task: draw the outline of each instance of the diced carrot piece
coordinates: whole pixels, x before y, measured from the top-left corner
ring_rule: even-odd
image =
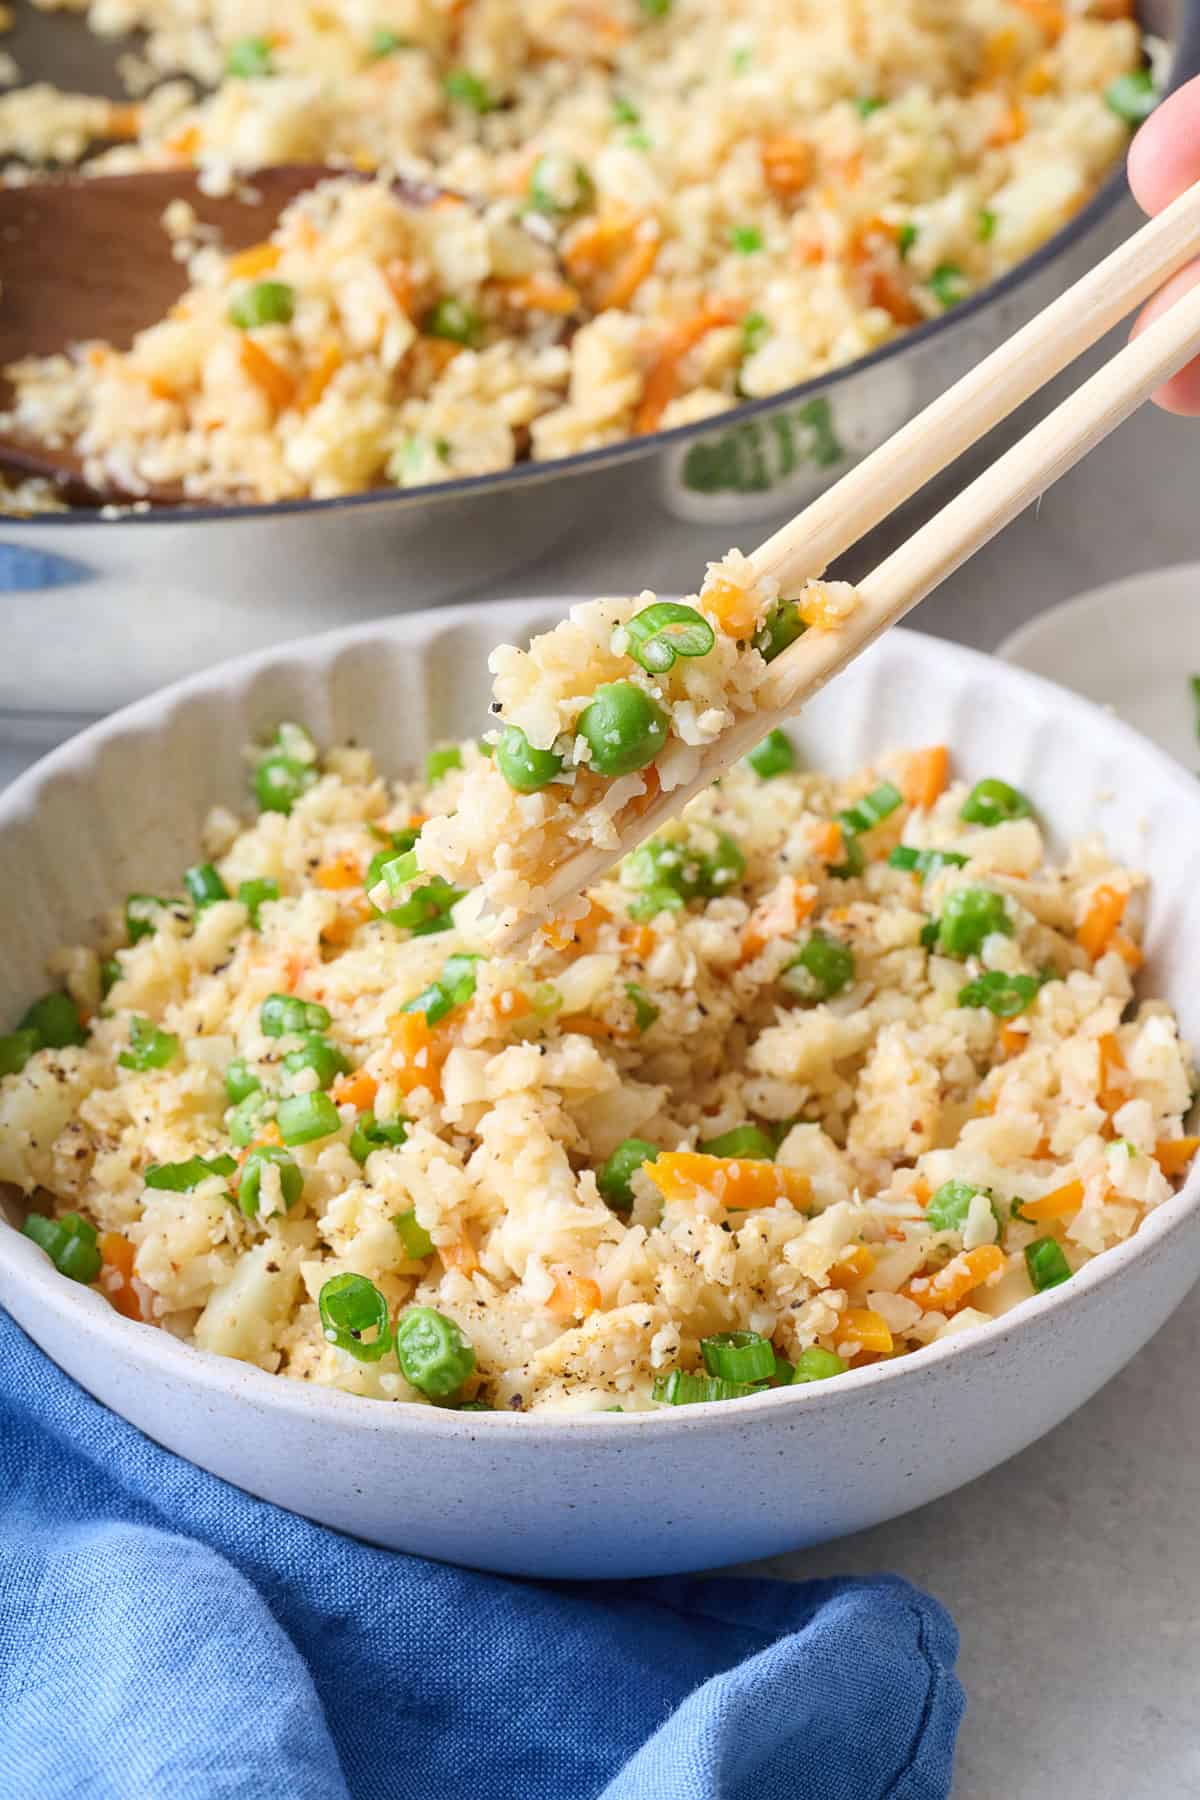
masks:
[[[601,1303],[601,1291],[596,1282],[590,1279],[562,1273],[557,1278],[554,1288],[545,1303],[547,1310],[564,1321],[575,1319],[584,1319],[599,1308]]]
[[[315,884],[328,891],[335,891],[362,886],[363,870],[360,861],[349,852],[344,852],[318,866],[314,873]]]
[[[1112,935],[1108,948],[1118,954],[1131,970],[1135,971],[1141,967],[1145,959],[1141,947],[1124,932],[1117,930]]]
[[[650,366],[644,382],[642,399],[635,417],[635,431],[640,434],[656,430],[663,414],[678,392],[680,366],[685,356],[713,330],[736,322],[738,310],[727,304],[710,301],[693,317],[675,326],[666,336]]]
[[[157,375],[153,375],[147,378],[147,385],[151,393],[157,398],[168,402],[175,401],[179,397],[177,389],[163,377]]]
[[[1047,42],[1053,45],[1060,38],[1066,26],[1066,18],[1062,8],[1052,0],[1014,0],[1016,4],[1031,17],[1041,30]]]
[[[987,141],[990,147],[1003,147],[1020,140],[1025,134],[1027,127],[1027,116],[1023,107],[1015,101],[1009,101],[1005,105],[988,135]]]
[[[115,1310],[126,1318],[141,1322],[143,1317],[140,1300],[133,1284],[135,1249],[132,1243],[120,1233],[105,1232],[100,1235],[98,1245],[102,1261],[99,1284]]]
[[[1046,56],[1039,56],[1021,74],[1019,85],[1024,94],[1035,97],[1048,93],[1054,84],[1054,76],[1051,63]]]
[[[778,889],[755,908],[742,934],[739,962],[744,964],[756,958],[770,942],[789,935],[801,923],[811,915],[816,906],[816,894],[806,890],[792,878],[788,878]]]
[[[935,745],[912,753],[908,756],[899,785],[904,798],[910,807],[925,810],[931,809],[946,788],[949,771],[949,753],[946,745]]]
[[[661,240],[659,230],[648,221],[617,210],[592,217],[577,226],[563,246],[563,262],[576,284],[589,287],[595,311],[625,306],[655,265]]]
[[[467,1276],[474,1274],[480,1267],[476,1245],[469,1230],[464,1229],[462,1235],[452,1245],[438,1245],[438,1252],[445,1266]]]
[[[492,1008],[497,1017],[503,1022],[514,1022],[528,1015],[533,1009],[532,1003],[528,996],[519,988],[506,988],[493,997]]]
[[[125,141],[136,139],[140,133],[143,115],[141,106],[135,103],[111,105],[109,111],[105,134],[109,138]]]
[[[884,1319],[874,1310],[863,1308],[849,1308],[841,1313],[833,1334],[839,1347],[849,1346],[852,1352],[861,1351],[879,1355],[888,1355],[894,1347],[893,1336]]]
[[[920,1206],[925,1207],[932,1195],[931,1185],[925,1177],[921,1176],[916,1180],[911,1190],[912,1196]]]
[[[1169,1178],[1177,1177],[1186,1171],[1200,1146],[1200,1136],[1187,1136],[1174,1139],[1160,1140],[1155,1147],[1154,1156],[1163,1174]]]
[[[726,634],[740,640],[751,636],[758,623],[757,607],[753,597],[743,588],[723,579],[716,579],[705,583],[699,596],[705,608],[716,620]]]
[[[268,1120],[259,1127],[255,1140],[237,1153],[237,1159],[240,1165],[244,1163],[253,1150],[265,1146],[282,1147],[282,1137],[278,1123],[274,1120]],[[235,1186],[237,1178],[233,1179]]]
[[[1039,1140],[1032,1154],[1032,1160],[1048,1160],[1053,1154],[1053,1149],[1049,1137],[1043,1135]]]
[[[282,252],[278,245],[268,241],[250,247],[231,256],[226,266],[226,274],[235,279],[249,279],[273,270],[279,263]]]
[[[1128,893],[1106,885],[1100,885],[1092,895],[1082,921],[1076,931],[1076,941],[1094,961],[1108,949],[1112,938],[1125,913],[1129,897]]]
[[[612,915],[596,901],[590,901],[587,912],[577,920],[556,919],[543,926],[542,933],[552,948],[564,953],[573,951],[576,955],[594,950],[601,927],[611,920]]]
[[[620,939],[623,946],[630,949],[636,957],[643,960],[652,954],[657,945],[656,933],[647,925],[641,925],[629,925],[621,930]]]
[[[567,316],[579,310],[582,303],[578,290],[570,284],[549,274],[535,273],[521,279],[505,283],[505,293],[510,303],[521,310],[536,311],[558,316]]]
[[[321,399],[343,362],[342,350],[331,337],[324,342],[317,362],[306,372],[300,387],[298,402],[301,411],[311,410]]]
[[[390,1023],[392,1050],[392,1064],[400,1090],[406,1094],[424,1086],[436,1097],[440,1097],[440,1068],[441,1058],[437,1041],[424,1013],[409,1012],[396,1015]]]
[[[598,311],[623,308],[630,302],[643,282],[655,267],[661,240],[658,234],[637,236],[629,251],[618,263],[607,280],[600,285],[595,295],[594,303]]]
[[[243,370],[250,380],[263,392],[276,411],[287,410],[295,396],[295,384],[290,373],[279,365],[252,337],[245,336],[240,346],[239,356]]]
[[[363,1067],[355,1071],[337,1076],[331,1088],[331,1095],[336,1105],[351,1104],[359,1111],[367,1110],[373,1105],[378,1089],[378,1084],[374,1076]]]
[[[828,1285],[844,1289],[869,1276],[875,1268],[877,1259],[874,1251],[868,1245],[857,1245],[845,1252],[829,1270]]]
[[[832,867],[844,862],[846,854],[842,828],[838,821],[822,821],[810,829],[809,837],[814,856],[820,861]]]
[[[1029,1037],[1028,1032],[1017,1027],[1008,1021],[1001,1025],[998,1035],[1000,1043],[1007,1057],[1011,1057],[1021,1054],[1028,1045]]]
[[[323,943],[342,947],[351,940],[359,927],[375,916],[373,909],[364,895],[359,895],[348,903],[340,907],[334,920],[322,928],[320,936]]]
[[[951,1312],[959,1306],[969,1293],[1001,1271],[1006,1263],[1005,1252],[997,1245],[986,1245],[959,1254],[931,1277],[914,1277],[906,1291],[906,1296],[925,1311]]]
[[[416,293],[416,286],[408,263],[400,258],[391,258],[383,265],[383,273],[385,281],[397,304],[404,313],[411,316],[413,311]]]
[[[844,623],[845,613],[831,602],[831,598],[820,583],[816,582],[805,588],[797,602],[797,613],[807,626],[819,630],[836,630]]]
[[[1081,1180],[1073,1179],[1036,1200],[1020,1203],[1020,1217],[1039,1223],[1070,1217],[1079,1211],[1084,1199],[1084,1188]]]
[[[201,134],[196,126],[190,125],[165,140],[165,147],[174,155],[189,161],[199,148],[201,143]]]
[[[806,139],[790,134],[779,134],[762,139],[759,149],[760,164],[765,184],[777,198],[791,198],[807,186],[812,176],[814,161],[812,149]]]
[[[705,1191],[729,1210],[747,1210],[772,1206],[782,1198],[804,1211],[812,1200],[810,1179],[800,1171],[766,1161],[718,1157],[690,1151],[665,1152],[652,1163],[643,1164],[645,1172],[666,1200],[688,1201]]]
[[[1098,1102],[1110,1116],[1131,1096],[1128,1084],[1113,1080],[1113,1076],[1119,1076],[1126,1073],[1126,1064],[1118,1042],[1113,1034],[1105,1034],[1098,1041]]]

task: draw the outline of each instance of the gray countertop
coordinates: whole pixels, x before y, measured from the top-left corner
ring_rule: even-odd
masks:
[[[1200,1507],[1200,1296],[1198,1291],[1128,1369],[1059,1430],[991,1475],[912,1515],[834,1545],[775,1559],[761,1570],[790,1577],[891,1569],[935,1593],[953,1613],[962,1636],[960,1668],[969,1695],[958,1760],[958,1800],[1173,1800],[1200,1795],[1200,1560],[1195,1541]],[[1109,579],[1200,557],[1200,430],[1148,410],[1135,417],[919,610],[919,628],[988,649],[1045,606]],[[704,558],[721,554],[734,532],[677,523],[643,504],[636,466],[600,486],[590,529],[507,587],[529,593],[598,592],[638,584],[676,592],[693,584]],[[0,783],[31,758],[30,746],[0,745]],[[766,532],[758,527],[741,533],[744,549]]]

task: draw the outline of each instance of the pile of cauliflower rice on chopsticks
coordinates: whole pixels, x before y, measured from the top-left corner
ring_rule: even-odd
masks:
[[[0,1177],[24,1194],[27,1231],[66,1277],[92,1285],[129,1319],[278,1374],[367,1396],[477,1410],[614,1411],[738,1398],[891,1359],[996,1316],[1129,1237],[1184,1177],[1199,1141],[1184,1134],[1193,1069],[1168,1006],[1134,997],[1146,883],[1089,839],[1051,862],[1036,806],[997,771],[956,772],[944,745],[897,751],[844,782],[802,767],[780,731],[594,887],[580,916],[548,924],[519,961],[473,934],[475,893],[422,864],[423,846],[500,783],[528,800],[563,772],[511,721],[487,740],[435,746],[420,778],[388,783],[363,747],[319,748],[294,724],[255,752],[256,819],[213,813],[192,865],[165,892],[133,894],[106,919],[95,946],[58,954],[49,992],[0,1041]],[[643,614],[666,604],[647,596],[622,606],[617,643],[628,672],[666,658]],[[638,700],[617,706],[613,750],[648,747]],[[604,657],[575,672],[597,699],[613,672]],[[667,640],[690,628],[677,606]]]

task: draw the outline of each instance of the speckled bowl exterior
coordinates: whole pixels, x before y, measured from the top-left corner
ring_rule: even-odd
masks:
[[[1200,1173],[1129,1241],[995,1322],[837,1380],[730,1404],[622,1415],[485,1415],[386,1405],[269,1376],[120,1318],[98,1295],[60,1278],[32,1243],[0,1223],[0,1301],[44,1350],[90,1392],[172,1451],[281,1506],[383,1545],[499,1571],[545,1576],[626,1576],[718,1566],[825,1540],[886,1520],[972,1480],[1045,1433],[1101,1387],[1156,1331],[1200,1274]],[[57,944],[88,937],[98,906],[172,880],[189,859],[209,806],[245,803],[243,743],[281,716],[303,720],[323,742],[351,737],[373,746],[385,771],[412,765],[431,739],[477,730],[485,715],[487,650],[500,638],[520,640],[558,615],[566,600],[429,611],[296,643],[212,670],[118,714],[56,751],[0,797],[0,856],[7,897],[0,933],[0,1018],[13,1018],[44,985],[44,959]],[[808,762],[847,772],[887,747],[949,741],[963,774],[1001,773],[1030,790],[1058,845],[1090,829],[1153,877],[1144,989],[1170,999],[1192,1044],[1200,1042],[1200,787],[1185,770],[1100,710],[1037,678],[958,647],[897,629],[810,703],[793,733]]]

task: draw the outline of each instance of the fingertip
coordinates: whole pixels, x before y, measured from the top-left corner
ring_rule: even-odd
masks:
[[[1128,155],[1128,179],[1139,205],[1149,214],[1156,214],[1200,178],[1200,77],[1196,77],[1166,99],[1149,118],[1134,138]]]

